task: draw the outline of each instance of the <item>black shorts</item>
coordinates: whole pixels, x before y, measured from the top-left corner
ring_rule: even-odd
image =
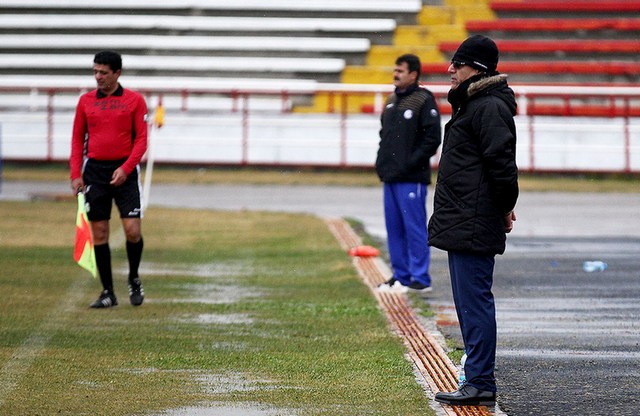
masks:
[[[83,170],[83,178],[85,185],[85,198],[87,205],[87,216],[90,221],[110,220],[111,211],[114,200],[119,210],[121,218],[142,218],[141,186],[138,165],[121,186],[116,187],[109,185],[114,171],[123,164],[125,160],[115,161],[98,161],[90,159],[85,162]]]

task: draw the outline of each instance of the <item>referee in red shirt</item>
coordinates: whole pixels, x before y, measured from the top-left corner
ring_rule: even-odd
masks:
[[[108,308],[117,305],[117,299],[114,292],[109,241],[109,222],[114,200],[119,210],[126,239],[126,248],[129,264],[128,282],[130,302],[135,306],[141,305],[144,299],[144,293],[138,271],[143,249],[141,230],[142,207],[139,163],[147,148],[147,108],[144,98],[138,93],[122,87],[118,81],[122,68],[122,58],[117,52],[103,51],[95,54],[93,69],[98,88],[82,95],[76,108],[71,144],[70,169],[71,187],[74,192],[84,190],[87,207],[87,213],[93,233],[97,266],[103,289],[98,299],[89,306],[93,308]]]

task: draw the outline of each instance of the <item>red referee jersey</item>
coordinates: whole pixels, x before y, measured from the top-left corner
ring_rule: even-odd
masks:
[[[109,161],[127,159],[121,166],[128,176],[139,163],[147,149],[147,107],[144,99],[139,93],[120,87],[113,94],[107,97],[97,89],[84,94],[80,97],[77,107],[73,127],[70,162],[71,179],[80,178],[85,150],[87,157],[91,159]]]

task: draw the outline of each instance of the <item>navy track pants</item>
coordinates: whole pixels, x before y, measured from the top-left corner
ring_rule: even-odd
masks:
[[[448,256],[453,296],[467,357],[465,368],[465,375],[468,384],[481,390],[496,392],[496,385],[494,372],[497,337],[495,305],[492,292],[493,274],[495,262],[494,256],[454,252],[449,251]]]
[[[428,242],[426,202],[427,185],[419,183],[384,183],[384,207],[388,246],[393,276],[404,285],[408,285],[413,281],[417,281],[427,286],[431,286],[431,278],[429,274],[430,252]]]

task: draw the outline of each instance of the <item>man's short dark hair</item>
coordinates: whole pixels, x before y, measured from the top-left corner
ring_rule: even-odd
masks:
[[[105,50],[107,51],[102,51],[95,54],[94,59],[94,64],[108,65],[114,73],[122,69],[122,59],[120,54],[116,52]]]
[[[403,64],[401,63],[406,62],[408,66],[409,72],[417,72],[417,79],[419,79],[421,74],[421,63],[419,57],[413,54],[404,54],[397,58],[395,64],[398,65]]]

